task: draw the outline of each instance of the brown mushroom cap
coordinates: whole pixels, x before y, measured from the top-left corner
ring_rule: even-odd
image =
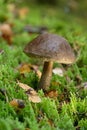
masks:
[[[75,60],[75,56],[72,49],[66,40],[67,39],[65,39],[62,37],[54,34],[44,33],[46,34],[42,34],[37,37],[29,43],[28,44],[25,48],[24,51],[28,56],[36,57],[41,58],[43,58],[44,61],[58,61],[58,63],[62,63],[67,64],[73,63]]]
[[[2,34],[3,35],[12,36],[12,32],[11,28],[9,24],[3,23],[5,24],[0,25],[0,30]]]

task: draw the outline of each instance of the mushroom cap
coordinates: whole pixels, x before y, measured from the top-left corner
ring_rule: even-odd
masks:
[[[68,43],[67,40],[62,37],[55,34],[43,33],[45,34],[42,34],[35,38],[35,39],[28,43],[24,49],[24,51],[27,55],[32,57],[43,58],[44,61],[58,61],[58,63],[62,63],[67,64],[73,63],[75,61],[75,57],[74,53],[72,49]]]
[[[3,23],[5,24],[0,25],[0,31],[2,34],[3,35],[12,36],[12,32],[11,28],[9,24]]]

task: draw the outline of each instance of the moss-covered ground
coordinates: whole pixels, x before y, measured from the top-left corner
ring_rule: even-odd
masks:
[[[13,17],[13,14],[7,10],[8,3],[4,3],[0,0],[0,17],[1,23],[6,22],[10,22],[12,25],[13,37],[13,41],[11,46],[8,45],[6,41],[2,38],[0,38],[0,49],[4,51],[3,53],[0,53],[0,90],[6,91],[8,99],[8,103],[6,100],[6,96],[0,91],[0,130],[29,130],[27,129],[34,130],[87,130],[87,73],[87,30],[85,24],[85,22],[76,16],[71,15],[67,13],[65,13],[59,9],[45,6],[45,7],[41,6],[29,5],[29,12],[25,18],[21,18],[21,16]],[[22,89],[17,86],[17,80],[30,86],[36,89],[38,85],[39,80],[35,73],[32,71],[23,75],[21,75],[17,68],[20,64],[25,63],[34,64],[38,66],[41,72],[42,70],[42,64],[40,60],[37,64],[37,60],[26,56],[23,51],[24,46],[31,40],[39,34],[28,34],[24,29],[24,27],[29,24],[35,26],[45,26],[49,28],[49,32],[58,34],[64,37],[68,40],[74,51],[76,55],[77,59],[75,63],[69,66],[67,65],[63,65],[65,70],[65,74],[63,77],[53,74],[50,87],[51,90],[55,90],[58,92],[58,96],[55,98],[46,97],[43,91],[39,89],[38,93],[41,98],[42,102],[38,103],[33,103],[29,101],[27,96]],[[10,101],[15,98],[24,100],[25,104],[24,109],[16,110],[10,105]],[[58,63],[54,63],[54,67],[62,67]],[[19,8],[24,5],[18,4]]]

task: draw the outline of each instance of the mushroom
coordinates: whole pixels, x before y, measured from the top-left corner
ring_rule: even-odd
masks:
[[[4,38],[10,46],[12,43],[12,30],[9,24],[3,23],[5,24],[1,24],[0,27],[0,34],[2,38],[3,36],[3,40]]]
[[[52,75],[53,62],[56,61],[59,63],[68,64],[70,64],[74,62],[75,61],[75,57],[74,53],[72,49],[68,43],[67,40],[62,37],[55,34],[45,33],[43,34],[41,34],[35,38],[35,39],[28,43],[24,49],[24,52],[29,56],[38,58],[42,58],[44,61],[44,65],[42,74],[39,84],[38,89],[48,90],[50,85],[50,82]]]

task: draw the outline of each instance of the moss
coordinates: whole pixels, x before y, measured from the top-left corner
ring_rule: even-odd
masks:
[[[10,19],[13,24],[12,31],[13,29],[13,41],[12,46],[9,46],[6,41],[2,38],[0,38],[0,49],[4,50],[4,53],[0,54],[0,89],[4,89],[6,90],[9,102],[6,103],[6,98],[0,91],[0,130],[15,130],[13,129],[21,130],[25,130],[25,128],[29,128],[32,130],[61,130],[59,129],[66,130],[73,130],[78,128],[86,130],[87,128],[87,89],[83,86],[82,86],[84,82],[87,82],[87,43],[86,45],[87,39],[87,34],[86,27],[83,23],[77,22],[82,19],[77,20],[77,16],[66,14],[59,9],[54,8],[50,7],[45,9],[44,6],[39,7],[35,5],[30,5],[30,11],[27,16],[24,20],[19,17],[13,17],[7,9],[8,1],[7,4],[0,1],[0,19],[2,22],[7,20],[9,23]],[[29,85],[35,89],[37,88],[39,80],[35,73],[32,71],[23,75],[21,75],[17,68],[21,63],[37,64],[38,65],[37,61],[33,59],[28,57],[23,53],[23,49],[26,44],[35,37],[38,35],[36,34],[29,34],[25,32],[24,27],[28,24],[35,26],[48,26],[49,32],[58,34],[63,36],[67,39],[74,50],[77,56],[76,63],[70,66],[63,66],[65,70],[64,78],[57,75],[53,75],[51,83],[51,90],[55,89],[58,93],[58,97],[56,99],[52,99],[45,96],[43,91],[38,92],[42,100],[42,102],[38,104],[34,104],[28,101],[27,96],[22,89],[17,86],[17,80],[18,80]],[[15,111],[14,107],[11,107],[9,103],[13,98],[23,99],[25,103],[25,108],[19,111]],[[62,67],[58,63],[54,63],[54,67]],[[23,3],[20,4],[15,2],[18,6],[22,6]],[[42,66],[39,62],[39,68],[42,68]],[[68,81],[66,77],[70,78]],[[7,15],[6,13],[7,10]]]

